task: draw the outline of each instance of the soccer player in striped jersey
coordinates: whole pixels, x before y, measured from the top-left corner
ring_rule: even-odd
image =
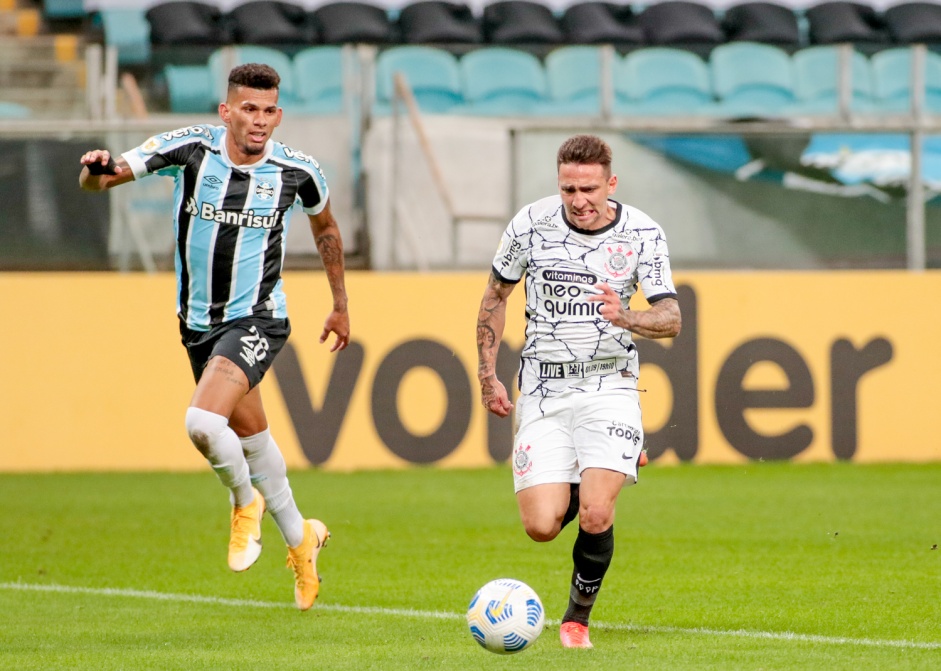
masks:
[[[622,487],[636,483],[638,468],[646,463],[638,390],[639,364],[632,334],[650,338],[674,337],[680,332],[681,316],[672,280],[667,244],[661,227],[641,211],[611,199],[617,185],[610,147],[597,136],[577,135],[562,143],[557,156],[559,194],[528,204],[512,220],[503,235],[479,310],[477,326],[478,370],[483,406],[498,416],[507,417],[513,407],[504,385],[496,378],[496,360],[504,330],[507,300],[517,283],[526,278],[526,340],[522,349],[513,457],[514,482],[521,519],[528,536],[541,543],[554,539],[577,515],[580,527],[574,545],[569,604],[560,627],[561,644],[568,648],[592,648],[588,630],[589,615],[613,555],[615,503]],[[651,308],[642,311],[630,310],[629,303],[639,283]]]
[[[285,461],[269,430],[258,385],[291,332],[281,275],[290,209],[298,202],[308,216],[334,302],[319,339],[322,344],[334,333],[333,353],[348,346],[350,333],[341,233],[331,212],[327,182],[315,159],[271,139],[283,116],[278,103],[280,76],[268,65],[246,63],[230,71],[226,100],[218,105],[223,126],[198,125],[159,134],[115,159],[107,149],[87,151],[81,159],[80,187],[98,192],[153,174],[175,178],[174,229],[180,331],[197,384],[185,420],[189,437],[230,492],[232,507],[228,564],[233,571],[246,571],[257,559],[261,550],[261,519],[266,510],[272,515],[288,547],[288,563],[295,573],[295,603],[302,611],[312,607],[320,589],[315,560],[330,534],[322,520],[305,519],[298,510],[288,481]]]

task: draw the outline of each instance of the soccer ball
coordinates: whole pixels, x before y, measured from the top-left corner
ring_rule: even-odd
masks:
[[[521,581],[503,578],[491,581],[479,589],[470,602],[466,616],[468,625],[473,638],[484,648],[497,654],[511,654],[519,652],[531,646],[542,632],[545,622],[545,615],[543,605],[534,590]]]

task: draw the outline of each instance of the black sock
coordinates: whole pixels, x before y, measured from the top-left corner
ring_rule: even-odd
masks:
[[[570,484],[570,499],[568,508],[564,515],[561,526],[564,527],[577,517],[579,509],[579,484],[575,483]]]
[[[594,604],[604,576],[612,560],[614,549],[614,535],[613,526],[598,534],[590,534],[580,528],[573,549],[574,570],[572,575],[569,604],[561,622],[572,621],[587,625],[592,608]]]

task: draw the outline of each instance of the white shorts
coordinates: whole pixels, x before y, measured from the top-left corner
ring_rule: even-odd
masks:
[[[637,481],[638,458],[643,447],[643,431],[638,392],[634,390],[618,389],[607,391],[570,393],[551,398],[523,395],[519,397],[516,412],[517,427],[512,458],[515,492],[542,483],[579,483],[581,472],[587,468],[602,468],[626,474],[625,487]]]

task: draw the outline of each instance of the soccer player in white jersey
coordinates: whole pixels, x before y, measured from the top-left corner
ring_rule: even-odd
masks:
[[[246,571],[257,559],[261,550],[261,520],[266,510],[271,514],[288,547],[288,564],[294,570],[296,607],[309,610],[318,594],[320,582],[315,560],[330,534],[322,521],[301,516],[288,481],[285,461],[270,433],[258,384],[291,333],[281,275],[290,209],[298,202],[307,214],[334,301],[320,337],[322,344],[334,333],[333,353],[348,347],[350,336],[342,240],[330,207],[327,183],[315,160],[270,138],[283,117],[278,102],[280,76],[268,65],[245,64],[230,71],[226,100],[218,105],[223,126],[194,126],[156,135],[115,160],[107,149],[94,149],[81,156],[80,187],[99,192],[155,173],[176,178],[174,221],[180,331],[197,384],[184,420],[189,437],[230,492],[232,507],[228,564],[233,571]]]
[[[557,158],[559,194],[528,204],[514,217],[503,234],[479,310],[477,326],[478,370],[483,406],[501,418],[509,415],[513,407],[506,388],[496,376],[496,360],[505,325],[507,300],[517,283],[526,278],[526,327],[518,383],[520,388],[512,462],[519,511],[526,533],[537,542],[551,541],[576,515],[579,519],[568,607],[561,621],[560,636],[564,648],[590,648],[588,618],[613,555],[615,503],[623,486],[636,483],[638,467],[646,463],[637,383],[639,366],[632,333],[648,338],[676,337],[681,328],[681,316],[672,280],[667,244],[661,227],[639,210],[612,200],[618,177],[611,172],[612,150],[600,137],[579,134],[562,143]],[[631,311],[629,303],[639,284],[651,308]]]

